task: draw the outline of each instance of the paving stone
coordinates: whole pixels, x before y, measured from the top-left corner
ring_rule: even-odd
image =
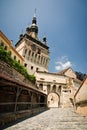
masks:
[[[87,130],[87,117],[76,114],[72,108],[51,108],[50,110],[46,111],[35,116],[30,118],[26,119],[25,120],[18,123],[3,130]]]

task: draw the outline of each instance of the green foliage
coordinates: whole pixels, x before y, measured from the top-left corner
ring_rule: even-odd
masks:
[[[86,74],[85,74],[81,72],[77,72],[76,70],[75,74],[76,73],[77,80],[78,79],[82,81],[85,79]]]
[[[15,60],[12,59],[10,55],[10,52],[5,50],[1,45],[0,48],[0,59],[1,59],[7,63],[11,66],[13,67],[19,72],[23,75],[26,77],[24,78],[26,78],[34,83],[35,83],[36,78],[35,77],[34,75],[29,75],[25,67],[19,63]]]

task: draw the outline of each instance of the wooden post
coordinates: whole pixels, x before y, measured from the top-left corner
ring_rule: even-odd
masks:
[[[21,88],[17,87],[16,97],[15,102],[14,112],[16,112],[17,108],[17,104],[18,98],[22,90]]]

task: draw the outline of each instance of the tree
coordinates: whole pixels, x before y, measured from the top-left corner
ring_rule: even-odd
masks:
[[[76,73],[77,79],[81,80],[82,81],[83,81],[86,75],[87,74],[84,74],[80,72],[76,72],[78,71],[74,72]]]

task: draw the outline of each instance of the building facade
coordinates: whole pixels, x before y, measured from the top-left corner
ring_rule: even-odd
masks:
[[[73,107],[74,103],[74,95],[80,86],[81,84],[81,80],[80,82],[77,78],[76,80],[76,76],[74,72],[71,68],[67,68],[69,69],[66,69],[58,73],[43,72],[39,71],[35,73],[36,79],[36,85],[37,85],[36,87],[41,90],[48,95],[48,102],[47,100],[48,107]]]
[[[21,64],[24,65],[24,59],[15,49],[12,45],[12,43],[5,35],[1,30],[0,32],[0,46],[3,46],[5,50],[9,51],[12,59],[16,60],[17,61]]]
[[[38,35],[38,29],[36,16],[34,16],[32,22],[32,24],[28,27],[26,28],[26,32],[23,36],[23,34],[20,35],[20,39],[19,40],[16,44],[16,46],[15,44],[16,49],[21,56],[24,57],[25,62],[25,66],[29,74],[35,74],[35,72],[39,70],[39,71],[43,71],[47,72],[48,71],[49,59],[49,47],[47,45],[46,41],[46,37],[44,37],[42,42],[39,40]]]
[[[87,117],[87,74],[84,80],[79,88],[75,94],[74,97],[76,109],[75,109],[77,113],[84,115],[86,115]]]

